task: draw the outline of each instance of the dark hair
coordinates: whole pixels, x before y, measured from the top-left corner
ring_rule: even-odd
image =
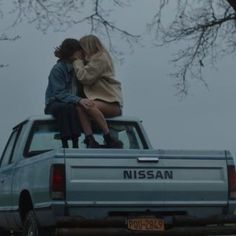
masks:
[[[76,39],[70,38],[68,38],[64,40],[59,47],[58,46],[54,52],[54,55],[60,59],[68,60],[76,51],[81,50],[81,47],[79,41]]]

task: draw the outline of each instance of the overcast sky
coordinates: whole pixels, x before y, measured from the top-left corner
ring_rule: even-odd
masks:
[[[167,75],[175,68],[170,62],[172,51],[177,50],[177,46],[157,48],[151,46],[147,33],[142,46],[137,46],[133,54],[127,53],[123,64],[116,63],[117,79],[122,82],[124,101],[124,116],[135,116],[141,119],[154,147],[159,149],[230,149],[235,156],[236,152],[235,136],[236,132],[235,123],[236,119],[235,94],[236,83],[234,70],[235,58],[229,57],[220,59],[214,70],[206,65],[204,74],[209,86],[209,92],[200,82],[194,81],[191,85],[190,95],[181,101],[175,96],[174,80]],[[79,38],[85,34],[89,33],[89,28],[81,25],[62,33],[49,31],[46,35],[36,30],[33,25],[22,24],[14,29],[15,34],[20,34],[22,38],[14,42],[0,42],[0,63],[9,63],[9,67],[0,69],[0,107],[1,111],[0,136],[0,152],[4,146],[13,126],[32,115],[43,114],[44,104],[44,95],[47,84],[48,74],[56,59],[53,55],[53,48],[60,44],[63,39],[69,37]],[[142,1],[140,1],[136,9],[125,9],[121,23],[135,31],[144,26],[144,22],[150,17],[152,8],[142,7]],[[127,47],[120,39],[116,39],[116,44],[123,48]],[[151,5],[153,1],[144,1]],[[135,14],[142,9],[142,14]]]

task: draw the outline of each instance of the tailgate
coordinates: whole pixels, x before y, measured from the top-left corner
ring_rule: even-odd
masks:
[[[224,152],[216,151],[212,151],[208,152],[204,151],[183,151],[117,150],[76,150],[68,149],[66,152],[65,164],[66,162],[66,187],[67,191],[66,196],[67,202],[82,206],[94,205],[99,206],[111,205],[116,206],[189,206],[223,206],[227,204],[228,194],[228,189],[226,163]]]

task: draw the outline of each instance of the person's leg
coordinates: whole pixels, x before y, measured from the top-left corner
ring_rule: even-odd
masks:
[[[110,134],[109,128],[107,124],[107,122],[104,116],[102,111],[98,109],[95,102],[95,105],[90,108],[86,110],[87,112],[91,117],[98,125],[101,129],[102,129],[105,143],[109,148],[122,148],[123,145],[121,141],[114,139]],[[112,114],[110,111],[115,111],[115,109],[107,109],[107,113],[105,114]],[[104,110],[107,108],[113,108],[111,106],[107,106],[107,107],[105,105],[103,106]],[[115,112],[113,112],[113,114],[114,116]],[[116,113],[117,115],[118,113],[118,112]],[[109,103],[108,105],[110,105]]]
[[[79,115],[80,123],[83,131],[85,135],[85,138],[84,143],[86,144],[87,148],[99,148],[100,146],[98,142],[96,142],[95,138],[93,136],[92,126],[91,119],[88,114],[86,110],[81,106],[77,106],[77,110]]]
[[[81,134],[81,129],[78,114],[75,104],[70,103],[66,105],[67,110],[68,120],[70,127],[71,134],[70,134],[72,141],[73,148],[77,148],[79,147],[78,143],[80,134]]]
[[[104,102],[99,100],[95,100],[94,103],[98,109],[99,110],[100,110],[105,117],[113,117],[121,115],[121,109],[118,103],[112,103]],[[118,140],[113,138],[110,133],[111,132],[106,132],[108,133],[104,133],[104,140],[107,145],[107,147],[112,148],[121,148],[123,147],[123,143],[122,142]]]
[[[81,121],[81,125],[86,136],[87,135],[92,134],[92,132],[91,119],[95,121],[96,125],[97,124],[104,134],[108,133],[109,131],[109,129],[107,123],[103,114],[96,106],[96,104],[88,109],[85,110],[83,107],[79,106],[79,116]]]
[[[68,140],[71,134],[70,130],[70,126],[68,120],[68,116],[67,112],[66,103],[54,102],[48,106],[46,110],[47,110],[46,114],[52,114],[56,121],[58,125],[59,130],[62,142],[63,149],[64,148],[68,148],[68,144],[67,140]]]
[[[77,106],[77,109],[78,113],[81,126],[82,129],[85,135],[89,135],[93,133],[92,129],[91,120],[86,111],[82,106]]]
[[[97,108],[102,112],[105,117],[113,117],[121,115],[121,109],[119,105],[117,104],[119,103],[112,103],[104,102],[99,100],[95,100],[93,101]]]

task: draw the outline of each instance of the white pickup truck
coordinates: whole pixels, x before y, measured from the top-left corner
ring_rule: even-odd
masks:
[[[30,117],[30,118],[14,127],[0,160],[0,236],[8,236],[10,231],[25,236],[38,236],[68,234],[85,231],[102,230],[128,234],[139,233],[152,235],[161,232],[161,234],[177,231],[184,227],[192,230],[210,226],[212,230],[220,226],[227,228],[224,224],[236,222],[235,212],[236,204],[236,174],[233,159],[229,151],[154,150],[151,145],[141,123],[138,119],[123,117],[108,119],[109,125],[112,135],[123,142],[123,149],[86,149],[83,140],[83,133],[80,139],[80,149],[61,149],[57,126],[51,116]],[[94,133],[97,141],[102,144],[102,132],[94,126]]]

